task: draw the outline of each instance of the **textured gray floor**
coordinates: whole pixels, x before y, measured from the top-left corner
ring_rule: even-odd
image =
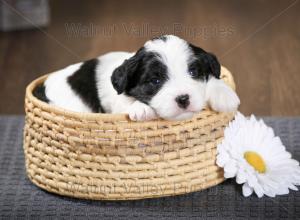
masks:
[[[289,195],[272,198],[265,197],[259,200],[255,195],[245,199],[241,194],[241,187],[235,184],[231,181],[227,181],[220,185],[204,191],[181,196],[172,197],[157,199],[150,199],[137,201],[117,202],[112,202],[90,201],[64,197],[45,192],[32,184],[25,175],[24,166],[24,159],[22,147],[22,131],[24,122],[22,116],[0,116],[0,219],[9,219],[13,218],[24,219],[54,219],[58,218],[69,219],[102,219],[106,218],[110,219],[114,218],[129,219],[189,219],[193,218],[214,219],[300,219],[300,192],[296,192],[292,191]],[[265,121],[275,129],[275,133],[281,137],[283,142],[296,159],[300,161],[300,118],[267,118]]]

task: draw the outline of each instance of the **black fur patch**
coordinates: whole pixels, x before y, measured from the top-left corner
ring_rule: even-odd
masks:
[[[134,56],[129,59],[124,61],[124,63],[113,72],[112,77],[112,83],[118,94],[124,93],[129,96],[133,97],[142,102],[147,104],[152,98],[160,89],[168,78],[167,73],[167,68],[158,58],[159,55],[152,52],[146,52],[144,48],[141,48]]]
[[[92,60],[85,61],[77,71],[72,75],[68,77],[68,82],[73,90],[78,94],[84,103],[90,107],[92,111],[97,113],[98,112],[104,113],[105,112],[102,106],[101,107],[101,102],[98,95],[96,81],[96,68],[98,64],[98,60],[96,59],[90,59]]]
[[[218,79],[220,78],[220,64],[215,55],[207,52],[201,48],[195,46],[191,44],[189,44],[189,46],[193,52],[196,59],[192,61],[189,65],[189,71],[197,71],[194,78],[197,79],[206,79],[206,81],[209,77],[210,74]]]
[[[165,42],[167,41],[167,36],[163,35],[161,36],[160,36],[152,38],[152,40],[161,40]]]
[[[49,99],[47,97],[45,93],[45,88],[44,84],[40,84],[42,85],[38,85],[33,91],[33,95],[40,100],[45,102],[48,103],[49,103]]]

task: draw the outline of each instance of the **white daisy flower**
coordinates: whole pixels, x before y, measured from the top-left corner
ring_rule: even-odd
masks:
[[[280,139],[281,138],[275,136],[273,129],[269,127],[261,120],[258,121],[253,115],[249,118],[245,118],[241,113],[237,113],[234,119],[224,131],[224,139],[221,144],[218,145],[217,149],[218,153],[217,158],[217,165],[224,168],[224,174],[225,178],[232,178],[236,177],[236,182],[239,184],[243,184],[242,190],[244,196],[248,196],[255,192],[259,198],[265,195],[272,197],[289,193],[289,189],[298,190],[295,185],[300,185],[300,171],[299,162],[291,158],[291,154],[287,152]]]

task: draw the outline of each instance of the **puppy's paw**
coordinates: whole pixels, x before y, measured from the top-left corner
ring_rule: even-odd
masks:
[[[138,101],[135,101],[130,107],[129,112],[128,110],[129,117],[131,120],[136,121],[146,121],[151,120],[159,118],[158,117],[153,109],[149,106],[145,104]]]
[[[208,85],[206,93],[206,98],[209,104],[213,110],[220,112],[232,112],[236,111],[240,103],[239,97],[237,95],[234,90],[227,86],[224,82],[220,80],[216,81],[218,79],[213,79],[214,81],[209,85]]]

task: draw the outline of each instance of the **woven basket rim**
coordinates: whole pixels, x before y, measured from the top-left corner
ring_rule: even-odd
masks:
[[[65,109],[57,106],[51,105],[47,103],[40,100],[33,95],[33,91],[36,86],[39,85],[45,81],[46,79],[51,73],[49,73],[41,76],[34,80],[26,87],[25,98],[29,99],[34,105],[42,109],[61,115],[65,115],[69,117],[75,118],[79,120],[99,120],[104,119],[112,121],[127,121],[133,123],[142,123],[144,122],[132,121],[130,120],[128,114],[119,114],[113,113],[115,114],[107,113],[93,113],[77,112],[70,110]],[[226,78],[225,83],[227,83],[234,91],[235,89],[235,83],[232,76],[231,72],[226,69],[226,68],[222,66],[222,70],[223,69],[221,74],[221,78]],[[176,122],[174,121],[169,121],[162,119],[156,119],[151,121],[153,122],[163,121],[169,123]],[[198,114],[200,114],[205,111],[202,111]]]

